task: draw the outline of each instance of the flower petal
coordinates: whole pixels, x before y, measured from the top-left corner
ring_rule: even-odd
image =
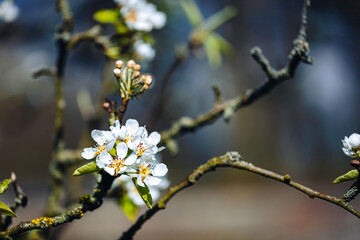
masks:
[[[112,151],[110,150],[114,147],[115,141],[115,139],[113,139],[107,143],[106,147],[106,151]]]
[[[154,169],[153,171],[153,175],[155,176],[159,176],[160,177],[166,175],[166,174],[168,171],[168,169],[166,165],[162,163],[158,164],[157,164]]]
[[[133,153],[134,154],[132,154],[127,158],[125,159],[124,164],[125,165],[133,165],[131,164],[135,163],[136,159],[137,159],[137,155]]]
[[[93,130],[91,133],[91,135],[94,141],[98,143],[102,143],[103,141],[103,135],[102,131],[98,130]]]
[[[157,177],[151,176],[147,176],[145,180],[145,182],[149,185],[153,185],[151,186],[158,185],[161,181],[161,179]]]
[[[127,132],[131,134],[132,135],[133,135],[137,132],[139,127],[139,122],[138,124],[137,120],[133,119],[128,119],[125,124]]]
[[[127,145],[123,142],[122,142],[118,144],[116,148],[116,150],[118,158],[122,159],[126,157],[128,150],[128,149]]]
[[[115,174],[115,168],[109,167],[104,167],[104,170],[110,174],[110,175],[114,176]]]
[[[90,160],[90,159],[94,158],[97,151],[97,149],[95,148],[84,148],[82,153],[81,156],[86,159]]]
[[[147,139],[147,143],[152,144],[150,145],[155,145],[155,146],[159,143],[161,139],[161,135],[157,132],[152,132]]]

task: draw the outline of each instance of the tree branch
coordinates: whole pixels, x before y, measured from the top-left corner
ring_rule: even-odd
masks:
[[[212,158],[207,162],[196,169],[179,184],[170,188],[168,192],[164,196],[153,208],[148,210],[138,218],[137,222],[133,225],[125,232],[123,234],[120,240],[127,240],[132,239],[136,233],[141,228],[143,224],[159,211],[165,209],[167,203],[173,196],[186,188],[193,185],[205,174],[221,167],[228,167],[247,171],[285,184],[309,196],[311,199],[316,198],[329,202],[342,208],[359,218],[360,218],[360,212],[348,204],[345,199],[340,199],[333,196],[324,194],[300,184],[291,180],[291,178],[288,174],[284,175],[280,175],[271,171],[257,167],[250,163],[241,160],[240,154],[236,152],[227,152],[227,153],[219,157]]]
[[[210,124],[223,116],[226,121],[228,121],[232,118],[236,111],[243,107],[248,106],[265,95],[271,92],[271,90],[281,83],[292,78],[300,62],[303,62],[309,64],[313,63],[313,59],[309,55],[309,46],[305,38],[307,13],[307,9],[310,1],[305,0],[301,20],[301,24],[298,36],[294,41],[293,49],[290,51],[288,63],[282,69],[278,70],[272,68],[267,58],[263,55],[261,50],[258,46],[251,49],[251,54],[255,61],[259,63],[263,70],[266,74],[267,78],[257,86],[246,90],[243,94],[226,101],[221,104],[216,104],[214,108],[209,111],[194,118],[187,117],[183,117],[178,120],[167,130],[161,132],[162,142],[173,145],[173,139],[187,132],[192,132],[201,127]]]
[[[0,239],[10,239],[15,236],[28,231],[36,229],[49,229],[80,218],[88,211],[92,211],[98,208],[102,205],[104,196],[106,195],[106,193],[110,188],[115,177],[110,175],[105,172],[100,172],[101,178],[98,183],[94,190],[92,195],[81,195],[80,200],[81,206],[75,208],[53,217],[42,217],[29,221],[25,221],[21,222],[16,226],[6,231],[0,233]]]

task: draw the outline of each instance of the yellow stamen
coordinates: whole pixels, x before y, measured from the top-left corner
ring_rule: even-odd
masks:
[[[117,175],[121,168],[125,167],[126,165],[123,164],[125,160],[126,159],[121,159],[115,158],[112,165],[111,163],[109,166],[109,167],[114,168],[115,168],[115,175]]]
[[[134,21],[134,23],[137,19],[137,16],[135,11],[133,10],[129,12],[125,17],[125,21]]]
[[[145,180],[146,176],[150,175],[150,171],[149,166],[146,167],[142,165],[139,165],[139,171],[138,169],[137,174],[139,174],[141,177],[143,182]]]

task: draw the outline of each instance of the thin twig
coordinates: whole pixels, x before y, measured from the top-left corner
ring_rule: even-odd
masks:
[[[229,100],[228,100],[221,104],[217,104],[214,108],[209,111],[194,118],[187,117],[183,117],[176,121],[169,129],[162,132],[161,135],[162,142],[167,144],[168,142],[172,143],[173,139],[185,133],[194,131],[203,126],[210,124],[223,116],[226,121],[228,121],[232,118],[236,111],[243,107],[248,106],[265,95],[271,92],[271,90],[281,83],[292,78],[300,62],[303,62],[309,64],[313,63],[313,59],[309,55],[309,46],[305,39],[306,25],[306,11],[309,1],[305,0],[305,2],[301,20],[301,25],[298,36],[294,41],[294,45],[289,55],[289,60],[285,67],[279,70],[272,68],[267,58],[262,53],[261,49],[257,47],[252,48],[251,53],[252,57],[259,63],[266,74],[267,78],[257,86],[247,90],[242,94]]]
[[[291,178],[288,174],[284,175],[280,175],[271,171],[257,167],[250,163],[241,160],[240,154],[236,152],[229,152],[221,156],[213,158],[206,163],[198,167],[179,184],[170,188],[169,190],[164,196],[153,208],[148,210],[142,215],[138,219],[126,232],[124,232],[120,240],[128,240],[133,238],[137,231],[141,228],[143,224],[159,211],[165,209],[167,203],[174,195],[187,188],[193,185],[205,174],[221,167],[228,167],[246,171],[260,175],[273,180],[281,182],[309,196],[311,199],[316,198],[329,202],[342,208],[359,218],[360,218],[360,212],[348,204],[344,199],[340,199],[333,196],[324,194],[291,180]]]

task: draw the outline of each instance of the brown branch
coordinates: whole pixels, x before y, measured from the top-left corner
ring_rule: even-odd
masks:
[[[229,100],[228,100],[221,104],[216,104],[214,108],[209,111],[194,118],[187,117],[183,117],[178,120],[167,130],[161,133],[162,138],[162,142],[166,143],[173,141],[173,139],[185,133],[194,131],[203,126],[210,124],[223,116],[226,121],[228,121],[232,118],[236,111],[243,107],[247,106],[264,96],[281,83],[292,78],[300,62],[308,63],[309,64],[313,63],[313,59],[308,56],[309,52],[309,46],[305,39],[307,6],[309,5],[309,0],[304,0],[304,6],[300,29],[297,37],[294,41],[294,45],[289,55],[289,60],[285,67],[279,70],[272,68],[267,58],[262,53],[261,49],[257,47],[252,48],[251,53],[254,60],[258,62],[267,76],[267,78],[257,86],[247,90],[242,94]]]
[[[49,229],[80,218],[88,211],[92,211],[100,207],[103,203],[103,199],[110,188],[115,177],[110,175],[105,172],[101,172],[101,179],[96,186],[92,195],[81,195],[80,200],[81,206],[75,208],[53,217],[42,217],[28,221],[24,221],[6,231],[0,233],[0,239],[10,239],[13,237],[25,232],[36,229]]]
[[[257,167],[250,163],[241,160],[240,154],[236,152],[229,152],[221,156],[213,158],[204,164],[201,165],[185,178],[182,182],[175,186],[171,187],[161,200],[151,209],[147,210],[144,214],[140,216],[135,224],[125,232],[123,234],[120,240],[128,240],[133,238],[137,231],[141,228],[143,224],[159,211],[165,209],[167,203],[174,195],[187,188],[193,185],[205,174],[221,167],[228,167],[247,171],[285,184],[309,196],[311,199],[316,198],[329,202],[342,208],[359,218],[360,218],[360,212],[348,204],[345,199],[340,199],[333,196],[324,194],[291,180],[291,178],[288,174],[284,175],[280,175],[271,171]]]

